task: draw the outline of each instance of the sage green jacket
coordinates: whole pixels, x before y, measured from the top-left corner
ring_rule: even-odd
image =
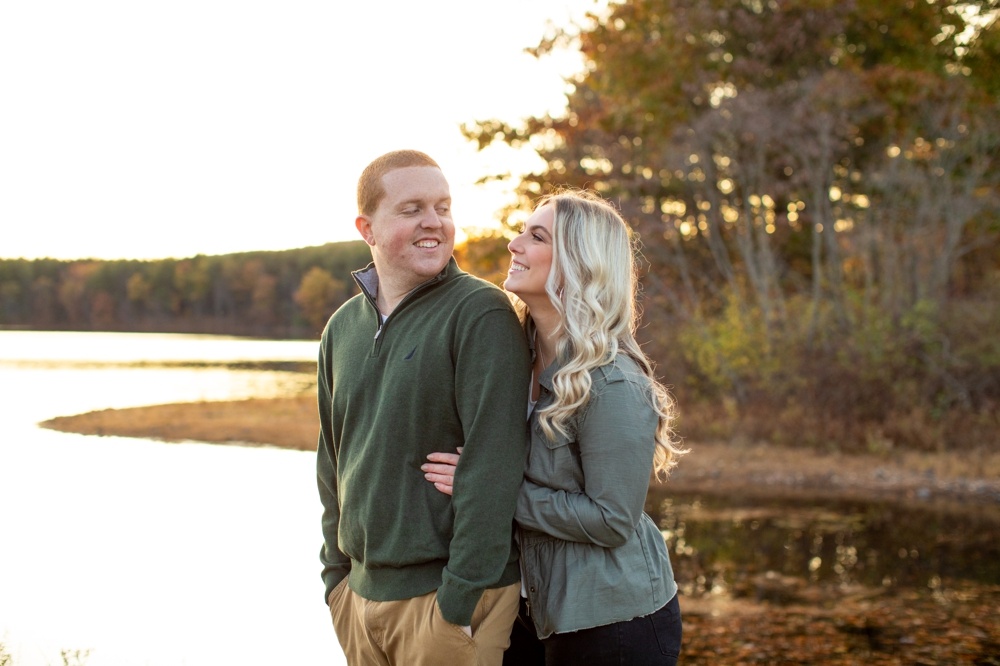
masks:
[[[517,552],[513,540],[513,515],[526,455],[525,388],[530,380],[530,360],[524,333],[506,295],[495,286],[460,270],[453,258],[443,272],[408,294],[383,323],[374,301],[378,280],[372,265],[354,275],[363,292],[343,305],[329,320],[321,340],[318,373],[320,431],[317,458],[317,481],[322,504],[324,600],[345,575],[353,592],[369,600],[388,601],[417,597],[435,590],[442,617],[453,624],[467,625],[484,590],[518,582]],[[426,481],[420,468],[431,451],[452,452],[464,446],[451,498]]]
[[[592,388],[587,405],[569,422],[568,434],[549,441],[539,425],[537,415],[553,399],[552,380],[558,364],[551,365],[541,376],[542,393],[530,420],[531,434],[528,463],[516,510],[523,582],[538,637],[595,627],[644,616],[661,608],[678,592],[662,533],[643,510],[651,473],[658,417],[649,402],[649,381],[634,361],[620,353],[614,361],[592,372]]]

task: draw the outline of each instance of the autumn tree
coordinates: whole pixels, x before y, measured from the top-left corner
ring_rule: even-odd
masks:
[[[294,295],[294,300],[299,306],[304,317],[312,329],[317,331],[321,330],[335,309],[342,303],[345,286],[344,282],[335,278],[327,271],[319,267],[312,267],[303,277],[300,285]]]
[[[980,344],[951,327],[962,257],[996,245],[1000,217],[1000,115],[997,0],[905,0],[634,0],[610,5],[606,16],[593,16],[583,25],[553,32],[532,51],[541,58],[555,48],[579,48],[586,68],[572,79],[565,113],[513,122],[495,119],[469,123],[463,131],[483,149],[496,141],[534,148],[547,164],[543,171],[524,175],[517,189],[521,206],[560,185],[593,188],[617,204],[643,240],[645,317],[657,355],[694,395],[732,395],[748,414],[756,406],[799,410],[802,402],[839,422],[863,421],[862,441],[896,414],[934,404],[946,410],[957,406],[980,413],[1000,398],[1000,387],[984,379],[1000,369],[994,360],[977,375],[959,349]]]
[[[457,263],[465,270],[501,287],[510,266],[510,253],[507,248],[509,240],[501,229],[487,229],[479,232],[454,248]]]

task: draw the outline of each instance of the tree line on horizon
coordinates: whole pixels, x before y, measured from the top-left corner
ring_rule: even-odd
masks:
[[[349,272],[366,266],[372,258],[368,246],[359,240],[281,251],[266,251],[152,260],[110,260],[0,259],[0,326],[50,330],[145,331],[248,335],[264,337],[316,337],[333,311],[357,291]]]
[[[263,251],[149,260],[114,260],[0,259],[0,327],[45,330],[165,332],[243,335],[275,338],[318,337],[331,313],[359,291],[350,272],[366,267],[371,260],[370,246],[360,240],[278,251]],[[499,255],[507,256],[506,241],[500,233],[486,234],[456,248],[456,257],[474,273],[501,286],[506,267],[500,268]]]

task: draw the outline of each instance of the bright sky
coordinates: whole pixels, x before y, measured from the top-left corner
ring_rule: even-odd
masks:
[[[579,56],[570,52],[537,60],[522,51],[537,44],[551,23],[562,26],[606,4],[606,0],[517,0],[486,4],[461,0],[275,1],[249,0],[2,0],[0,12],[0,258],[159,258],[300,247],[356,238],[355,179],[368,161],[389,150],[407,147],[426,151],[441,164],[451,184],[457,226],[488,226],[511,187],[475,187],[475,180],[493,172],[523,173],[541,166],[537,156],[500,147],[479,153],[459,134],[459,123],[496,117],[511,121],[565,108],[565,77],[581,68]]]

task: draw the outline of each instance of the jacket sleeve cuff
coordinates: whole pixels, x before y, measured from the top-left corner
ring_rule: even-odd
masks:
[[[351,566],[350,560],[343,563],[326,563],[321,574],[325,589],[324,600],[325,604],[329,598],[330,594],[337,585],[345,578],[349,575]],[[321,560],[324,559],[326,552],[325,546],[321,551]]]
[[[483,593],[483,589],[452,575],[449,571],[445,568],[442,585],[437,589],[437,602],[443,618],[450,623],[461,626],[470,626],[473,613]]]

